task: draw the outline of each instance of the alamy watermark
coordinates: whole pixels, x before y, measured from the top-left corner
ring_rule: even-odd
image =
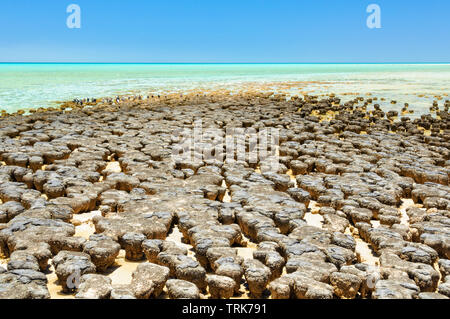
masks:
[[[194,123],[193,129],[186,128],[178,130],[174,133],[173,138],[172,157],[176,163],[190,163],[196,165],[209,161],[217,163],[247,162],[249,165],[256,166],[260,165],[261,171],[266,171],[277,172],[279,167],[279,130],[276,128],[265,128],[258,130],[252,127],[244,128],[227,128],[223,130],[219,128],[203,128],[202,120],[198,119]]]
[[[81,29],[81,9],[79,5],[75,4],[69,4],[66,9],[66,13],[71,14],[67,17],[66,22],[67,27],[71,29]],[[381,7],[377,4],[371,4],[366,7],[366,12],[371,14],[367,17],[366,24],[369,29],[381,29]]]
[[[67,288],[72,289],[70,290],[78,289],[80,285],[81,278],[81,274],[80,269],[77,268],[76,270],[71,273],[72,274],[68,276],[66,280],[66,284]]]
[[[367,269],[367,272],[368,274],[366,283],[367,287],[371,289],[375,289],[377,282],[381,279],[381,275],[378,268],[373,266],[369,266]]]
[[[66,13],[70,13],[71,14],[67,17],[66,24],[69,29],[80,29],[81,27],[81,9],[79,5],[75,4],[71,4],[66,8]]]
[[[381,9],[379,5],[377,4],[371,4],[366,8],[367,13],[371,14],[367,17],[366,24],[369,29],[377,29],[381,28]]]

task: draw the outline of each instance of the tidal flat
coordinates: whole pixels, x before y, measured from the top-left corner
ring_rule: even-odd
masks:
[[[383,111],[374,96],[357,96],[344,103],[338,95],[319,96],[290,96],[254,91],[239,94],[216,93],[174,94],[112,101],[104,98],[101,104],[87,106],[68,101],[63,107],[37,110],[27,115],[4,115],[0,119],[0,298],[29,299],[67,298],[112,299],[185,298],[270,298],[274,299],[359,298],[386,299],[396,298],[433,299],[450,297],[450,101],[442,99],[430,108],[432,113],[409,119],[406,104],[403,113]],[[277,141],[264,152],[245,135],[236,136],[236,147],[246,153],[257,150],[257,159],[237,153],[223,160],[216,157],[229,133],[239,129],[257,133],[267,129],[277,130]],[[180,157],[180,129],[192,133],[200,119],[203,132],[199,144],[181,149],[193,152],[192,158]]]

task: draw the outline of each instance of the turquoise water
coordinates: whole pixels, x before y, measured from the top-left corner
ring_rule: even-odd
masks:
[[[0,64],[0,108],[10,112],[20,109],[53,106],[59,101],[71,100],[77,98],[138,94],[146,95],[159,92],[175,92],[195,89],[212,90],[226,88],[233,90],[262,86],[267,89],[294,94],[307,91],[311,94],[336,93],[350,93],[367,94],[410,103],[412,109],[420,113],[430,106],[435,95],[444,95],[450,93],[450,64],[8,64]],[[417,97],[423,93],[426,97]],[[322,83],[311,83],[318,80]],[[444,96],[442,102],[448,98]]]

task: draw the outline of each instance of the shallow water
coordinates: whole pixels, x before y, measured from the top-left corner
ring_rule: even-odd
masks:
[[[364,95],[369,94],[387,99],[380,103],[385,108],[400,110],[405,102],[410,103],[410,109],[419,114],[427,111],[436,97],[440,95],[442,106],[450,91],[450,64],[10,64],[0,64],[0,109],[12,112],[22,109],[55,106],[57,102],[71,100],[75,98],[100,97],[133,94],[141,94],[146,95],[159,92],[187,91],[197,89],[206,90],[229,89],[234,90],[249,89],[272,90],[289,94],[321,94],[333,92],[337,94],[351,93]],[[389,105],[391,99],[400,101],[396,106]],[[349,99],[355,96],[349,95]]]

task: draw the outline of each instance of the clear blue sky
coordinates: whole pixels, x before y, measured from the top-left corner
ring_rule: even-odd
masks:
[[[0,62],[227,62],[450,62],[450,0],[297,0],[130,0],[1,0],[0,5]],[[382,29],[368,29],[366,25],[366,7],[373,2],[381,6]],[[73,2],[81,7],[82,29],[68,29],[66,25],[66,7]]]

